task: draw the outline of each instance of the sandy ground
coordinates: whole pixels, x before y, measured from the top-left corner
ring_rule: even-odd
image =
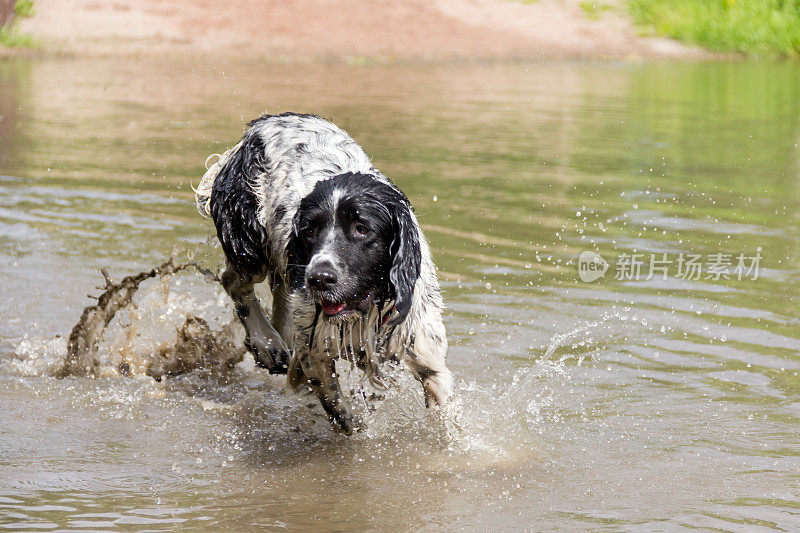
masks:
[[[361,59],[381,60],[479,58],[707,58],[707,52],[666,39],[640,37],[619,4],[592,21],[580,6],[580,0],[540,0],[525,2],[518,0],[239,0],[232,2],[213,0],[36,0],[36,16],[19,22],[20,29],[38,39],[46,52],[110,55],[143,54],[184,54],[243,55],[280,60]],[[606,6],[622,0],[598,0]]]

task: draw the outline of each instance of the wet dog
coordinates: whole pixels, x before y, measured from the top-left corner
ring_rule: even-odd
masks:
[[[279,115],[265,115],[251,122],[241,140],[208,169],[195,193],[200,214],[211,217],[228,264],[221,280],[246,331],[246,345],[259,364],[273,373],[287,373],[293,387],[308,386],[315,392],[335,428],[349,435],[360,426],[345,401],[334,369],[337,357],[348,357],[373,378],[377,377],[380,363],[389,360],[400,362],[422,383],[427,406],[442,405],[453,391],[453,377],[445,365],[447,342],[441,315],[442,299],[429,248],[406,196],[374,166],[361,147],[346,132],[318,116],[286,113]],[[267,280],[273,296],[272,317],[268,321],[254,293],[254,285]]]

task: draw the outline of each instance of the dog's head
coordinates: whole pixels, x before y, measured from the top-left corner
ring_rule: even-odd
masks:
[[[317,183],[313,191],[302,200],[293,221],[293,231],[287,250],[290,282],[293,288],[305,287],[328,318],[356,316],[367,311],[373,302],[393,299],[399,316],[394,320],[401,321],[409,313],[415,283],[420,274],[421,254],[418,230],[406,196],[393,186],[368,175],[348,173]]]

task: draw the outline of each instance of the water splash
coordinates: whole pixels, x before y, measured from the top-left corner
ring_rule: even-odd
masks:
[[[147,282],[129,305],[120,310],[105,330],[95,353],[97,376],[138,375],[149,374],[158,378],[157,369],[163,369],[162,374],[173,374],[177,370],[188,371],[198,367],[241,360],[244,352],[242,348],[243,330],[233,318],[233,311],[224,292],[188,274]],[[30,376],[59,376],[69,357],[67,338],[60,335],[55,338],[29,336],[26,334],[16,345],[13,357],[0,361],[9,373]]]

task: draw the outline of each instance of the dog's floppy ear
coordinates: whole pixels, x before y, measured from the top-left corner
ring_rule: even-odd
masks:
[[[403,199],[392,203],[389,207],[394,219],[395,232],[394,239],[390,247],[391,261],[389,280],[394,293],[396,311],[400,314],[392,322],[396,325],[404,320],[409,313],[413,297],[414,286],[420,274],[421,264],[421,250],[417,225],[412,216],[409,204]]]
[[[305,269],[309,260],[307,251],[307,247],[300,237],[297,224],[300,215],[299,210],[292,221],[292,230],[288,241],[286,250],[287,262],[287,272],[289,285],[292,290],[300,289],[304,285]]]
[[[210,213],[216,227],[218,238],[228,261],[237,271],[250,274],[259,272],[267,262],[267,231],[258,219],[259,201],[256,195],[252,192],[250,184],[257,182],[259,176],[266,168],[263,139],[253,131],[248,131],[238,145],[230,151],[214,179],[210,199]]]

